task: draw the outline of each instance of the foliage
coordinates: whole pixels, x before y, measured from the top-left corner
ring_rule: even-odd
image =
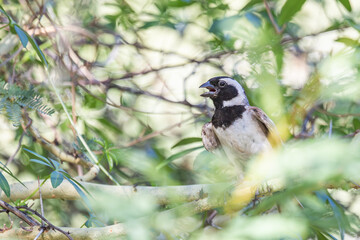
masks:
[[[42,99],[40,95],[32,88],[28,90],[24,90],[17,86],[12,84],[7,84],[4,82],[0,82],[0,110],[5,109],[7,116],[14,126],[19,126],[22,118],[22,108],[28,108],[36,110],[40,113],[45,114],[50,116],[56,111],[53,109],[48,107],[42,103]]]
[[[7,176],[24,182],[39,177],[49,179],[53,189],[59,190],[68,181],[86,204],[81,205],[74,201],[44,200],[45,212],[62,225],[76,228],[98,226],[99,235],[105,225],[124,228],[128,239],[299,239],[343,239],[349,236],[359,237],[359,212],[355,211],[359,197],[354,187],[358,189],[360,108],[359,99],[360,84],[359,73],[360,39],[359,5],[354,1],[344,0],[224,1],[162,0],[140,1],[121,0],[83,1],[11,1],[0,1],[0,56],[1,60],[0,109],[7,114],[0,115],[3,140],[1,144],[0,187],[7,197],[12,197],[14,184],[8,184]],[[271,153],[253,157],[246,167],[246,176],[260,183],[275,181],[282,183],[282,190],[257,197],[225,223],[216,223],[222,216],[228,214],[224,208],[235,186],[218,188],[216,183],[234,181],[231,175],[233,168],[227,161],[205,151],[201,143],[200,132],[202,126],[212,114],[212,105],[200,98],[199,85],[212,76],[229,75],[242,84],[251,104],[262,108],[274,121],[285,143]],[[170,186],[182,186],[189,189],[200,183],[213,186],[182,197],[174,193],[165,198],[160,189]],[[212,224],[221,225],[221,230],[209,229],[206,212],[200,207],[190,208],[191,204],[200,204],[207,199],[218,212]],[[119,197],[115,191],[106,189],[113,183],[134,188]],[[23,199],[10,199],[18,206],[28,204],[34,196],[33,192]],[[86,189],[80,181],[89,177],[92,182],[101,184],[100,190],[93,186]],[[141,185],[149,186],[148,194],[129,196]],[[19,125],[24,121],[22,128],[12,128],[5,124]],[[61,209],[59,216],[54,209]],[[49,106],[43,104],[44,97]],[[7,199],[3,194],[0,199]]]

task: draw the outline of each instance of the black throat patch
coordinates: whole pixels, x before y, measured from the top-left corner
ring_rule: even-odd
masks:
[[[216,108],[213,116],[211,121],[214,127],[216,128],[220,127],[225,128],[229,127],[232,123],[236,121],[237,119],[242,118],[242,115],[245,110],[245,106],[243,105],[235,105],[233,106],[226,107],[220,108]]]

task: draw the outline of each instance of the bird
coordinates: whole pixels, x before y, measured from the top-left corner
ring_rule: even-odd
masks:
[[[201,135],[203,144],[206,150],[213,153],[223,152],[235,168],[239,174],[243,173],[248,161],[253,156],[271,150],[274,145],[278,144],[281,140],[276,130],[276,127],[272,120],[268,117],[264,111],[257,107],[250,105],[244,90],[240,83],[228,76],[218,76],[210,79],[199,87],[209,90],[199,96],[211,98],[215,108],[211,121],[203,125]]]

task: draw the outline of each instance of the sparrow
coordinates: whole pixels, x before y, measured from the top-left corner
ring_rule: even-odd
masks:
[[[210,122],[203,126],[201,134],[204,147],[210,152],[215,152],[219,151],[223,152],[232,163],[238,171],[243,172],[246,166],[247,160],[252,156],[272,149],[272,145],[274,145],[281,141],[277,133],[275,125],[271,119],[258,107],[250,106],[244,90],[240,84],[235,80],[226,76],[219,76],[210,79],[199,87],[210,90],[200,95],[203,97],[209,97],[212,101],[215,107],[214,113]]]

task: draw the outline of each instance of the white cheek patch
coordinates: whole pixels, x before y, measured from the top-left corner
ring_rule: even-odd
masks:
[[[224,101],[223,102],[223,107],[227,107],[239,105],[243,105],[243,101],[244,99],[239,95],[234,98],[230,100]]]
[[[229,100],[225,101],[223,101],[223,107],[227,107],[239,105],[247,105],[248,103],[246,96],[242,87],[238,82],[230,78],[222,78],[223,81],[227,82],[227,84],[232,86],[236,88],[238,93],[239,94],[235,97]]]

